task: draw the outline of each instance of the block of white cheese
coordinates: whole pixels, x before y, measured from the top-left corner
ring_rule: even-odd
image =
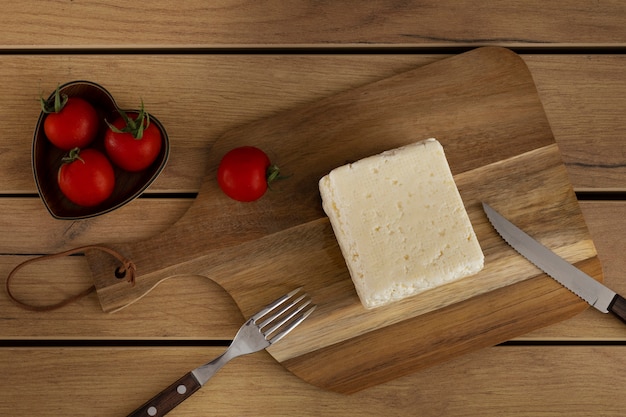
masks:
[[[378,154],[335,169],[321,179],[319,184],[324,210],[328,216],[362,304],[369,309],[390,303],[477,273],[483,268],[484,257],[446,159],[443,148],[435,138],[423,141]]]

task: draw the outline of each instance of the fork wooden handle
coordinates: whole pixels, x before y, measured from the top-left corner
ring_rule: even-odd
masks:
[[[190,371],[181,378],[162,391],[132,413],[127,417],[157,417],[164,416],[202,387]]]

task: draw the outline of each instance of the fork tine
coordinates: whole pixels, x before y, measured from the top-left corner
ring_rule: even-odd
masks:
[[[258,326],[262,329],[268,326],[274,324],[269,330],[262,332],[268,336],[290,320],[312,302],[310,299],[298,306],[298,302],[299,304],[306,296],[306,294],[300,297],[282,310],[276,313],[270,317]],[[280,318],[276,324],[273,322]],[[297,307],[294,310],[293,307]]]
[[[285,302],[302,289],[302,287],[299,287],[269,304],[261,310],[251,317],[252,320],[256,322],[256,321],[270,312]]]
[[[304,311],[311,303],[311,300],[306,293],[299,295],[295,300],[291,300],[302,287],[294,290],[270,304],[258,313],[252,317],[254,323],[256,324],[264,338],[271,344],[276,342],[284,337],[313,312],[315,305]],[[271,326],[268,330],[264,328]],[[258,323],[261,318],[262,322]],[[288,304],[285,303],[289,300]]]
[[[249,319],[241,326],[231,344],[224,353],[213,360],[191,371],[133,412],[128,416],[164,415],[205,385],[210,378],[230,360],[243,355],[257,352],[280,340],[289,333],[310,315],[316,307],[306,293],[301,295],[266,318],[265,316],[283,304],[301,290],[302,286],[281,297],[268,305]],[[256,321],[263,317],[264,324],[259,325]],[[264,331],[263,326],[271,326],[270,331]]]
[[[317,305],[313,305],[297,319],[288,324],[285,328],[275,335],[268,339],[269,343],[272,344],[277,342],[287,335],[289,333],[310,315],[315,309]]]
[[[295,306],[306,297],[305,293],[287,305],[283,306],[280,310],[278,310],[271,315],[267,317],[263,317],[263,323],[257,323],[260,328],[266,327],[267,326],[279,317],[287,312],[291,308]]]

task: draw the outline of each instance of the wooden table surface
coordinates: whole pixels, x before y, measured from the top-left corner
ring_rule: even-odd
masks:
[[[145,238],[165,230],[183,215],[195,199],[213,141],[228,129],[484,45],[506,46],[519,54],[529,66],[603,266],[606,285],[626,295],[625,260],[622,241],[626,231],[626,99],[626,4],[620,1],[505,1],[493,3],[422,1],[321,2],[301,0],[286,5],[284,1],[156,1],[141,3],[116,0],[24,1],[2,3],[3,23],[0,33],[0,246],[0,273],[4,278],[17,264],[32,257],[96,243],[116,243]],[[176,416],[458,416],[495,415],[552,416],[623,415],[626,399],[621,390],[626,362],[626,327],[617,320],[589,308],[576,317],[506,342],[348,396],[322,390],[300,381],[263,352],[234,360],[200,391],[169,415]],[[32,312],[19,308],[0,292],[0,416],[124,416],[187,371],[221,353],[244,320],[230,297],[215,282],[191,275],[160,286],[139,302],[115,314],[103,314],[95,294],[53,312]],[[54,220],[39,199],[31,170],[31,138],[39,112],[38,97],[51,93],[58,83],[87,79],[105,86],[122,107],[135,107],[141,99],[167,128],[171,142],[171,158],[164,172],[142,197],[108,215],[80,221]],[[53,303],[93,283],[84,256],[73,256],[33,265],[21,271],[14,285],[17,296],[34,303]]]

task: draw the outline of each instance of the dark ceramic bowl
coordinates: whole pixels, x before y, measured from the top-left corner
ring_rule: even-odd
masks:
[[[166,131],[157,118],[150,114],[150,123],[154,123],[161,132],[163,142],[159,155],[153,164],[143,171],[134,173],[124,171],[114,165],[116,182],[114,191],[110,197],[98,206],[90,207],[82,207],[71,202],[63,195],[57,183],[57,173],[62,163],[61,159],[69,153],[56,148],[45,136],[43,124],[46,114],[41,112],[35,129],[32,148],[32,165],[34,177],[41,197],[47,209],[54,218],[72,220],[83,219],[105,214],[123,206],[139,196],[158,176],[166,165],[169,155],[169,141]],[[70,97],[80,97],[88,101],[96,108],[100,121],[99,131],[97,137],[89,147],[97,149],[104,152],[104,134],[107,128],[105,119],[111,122],[117,118],[119,111],[114,99],[107,90],[95,83],[87,81],[73,81],[60,86],[60,92]],[[53,92],[49,99],[55,97]]]

